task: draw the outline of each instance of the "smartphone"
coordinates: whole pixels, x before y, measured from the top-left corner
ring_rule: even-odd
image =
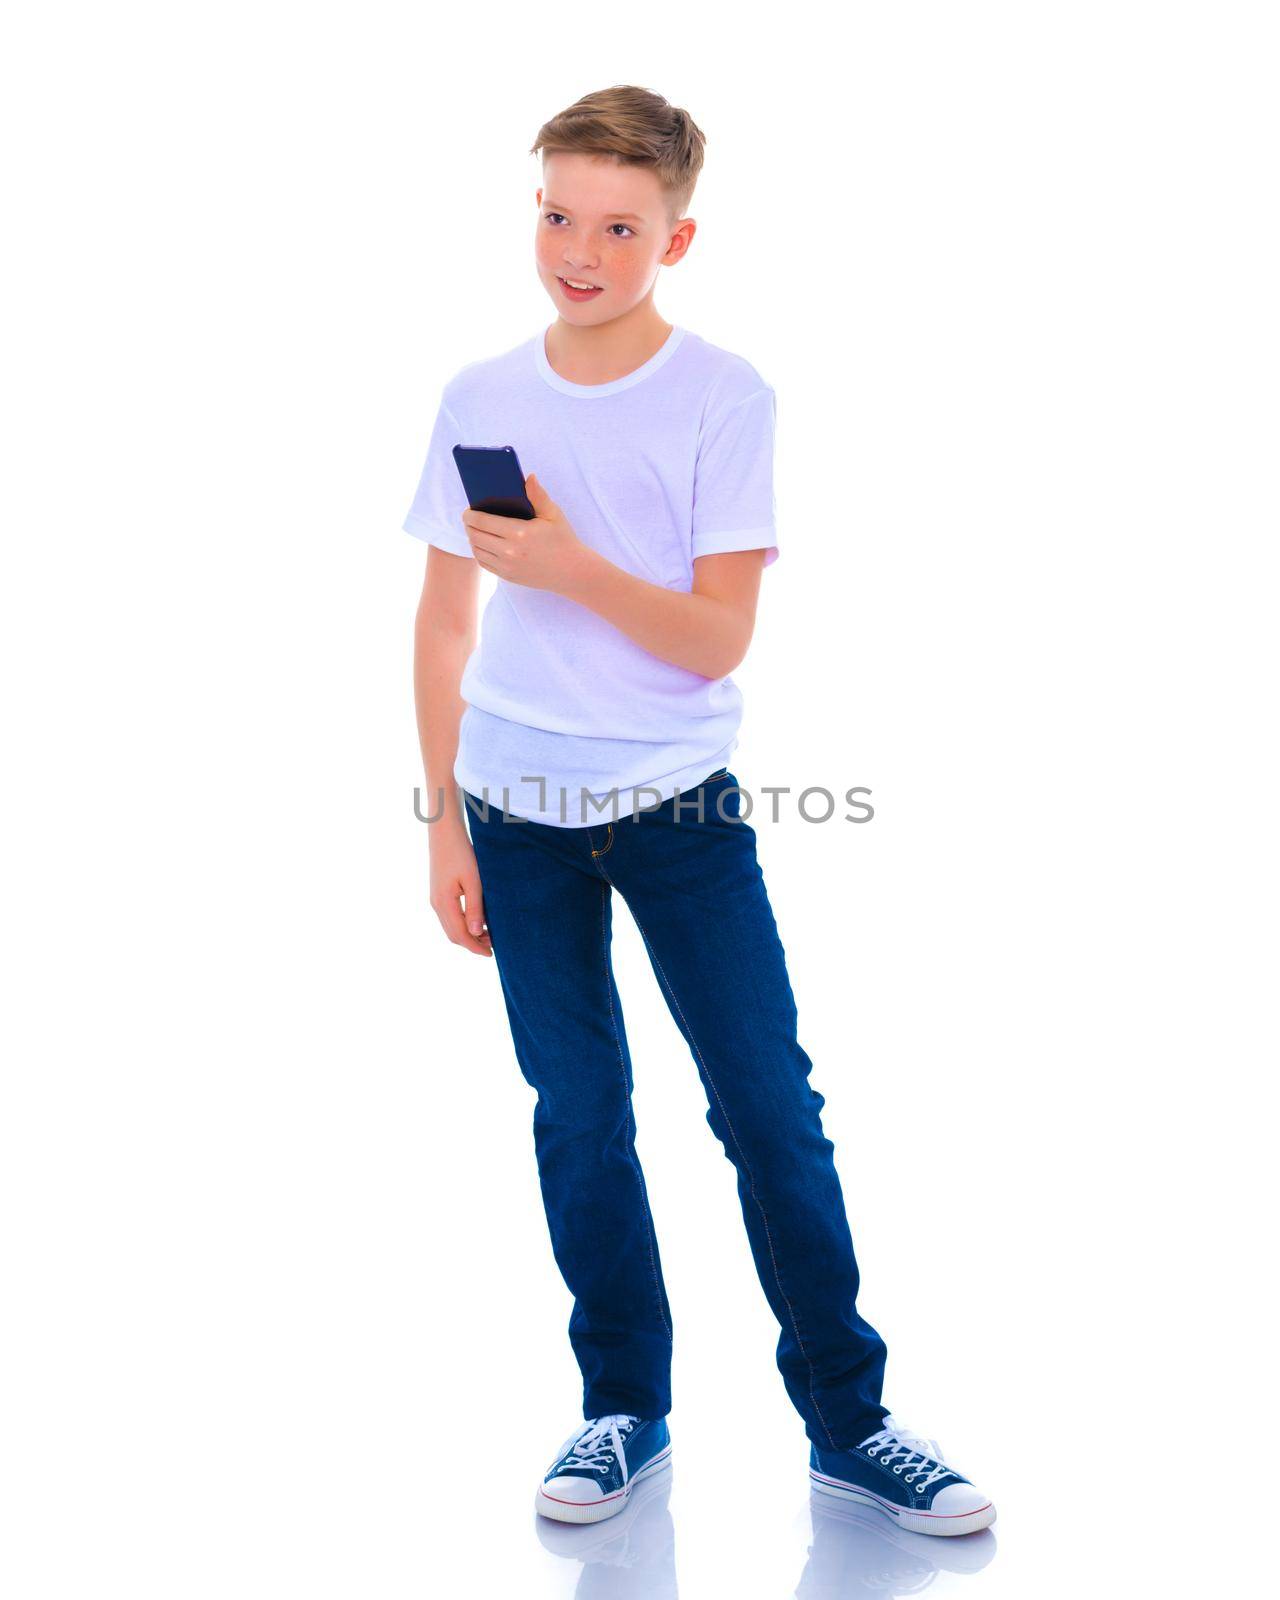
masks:
[[[525,492],[524,476],[514,447],[469,447],[455,444],[452,451],[471,509],[492,514],[534,520],[536,513]]]

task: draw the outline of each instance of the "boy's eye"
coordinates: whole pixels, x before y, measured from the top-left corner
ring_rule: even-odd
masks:
[[[544,213],[546,220],[554,224],[566,220],[562,214],[557,212],[548,212]],[[611,226],[610,232],[615,228],[620,228],[626,236],[633,236],[634,232],[626,224],[616,223]],[[614,235],[619,238],[622,235]]]

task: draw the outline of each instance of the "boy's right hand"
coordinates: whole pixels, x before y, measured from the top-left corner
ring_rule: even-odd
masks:
[[[473,847],[463,831],[434,831],[441,825],[434,823],[430,846],[430,902],[450,940],[475,954],[493,956],[492,941],[484,920],[483,900],[478,869]]]

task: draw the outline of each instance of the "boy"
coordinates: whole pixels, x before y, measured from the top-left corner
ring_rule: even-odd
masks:
[[[542,127],[531,151],[543,157],[534,260],[557,321],[509,352],[464,366],[445,386],[406,530],[430,545],[416,629],[415,694],[431,815],[431,902],[452,942],[496,960],[519,1068],[537,1092],[533,1135],[554,1257],[575,1300],[568,1331],[584,1380],[583,1415],[535,1490],[542,1515],[581,1524],[617,1514],[636,1483],[668,1465],[672,1319],[634,1138],[631,1065],[610,957],[612,889],[623,894],[708,1095],[708,1121],[737,1169],[744,1220],[761,1285],[781,1328],[776,1363],[810,1440],[810,1478],[816,1489],[877,1507],[907,1530],[966,1534],[994,1520],[992,1504],[880,1403],[885,1344],[855,1309],[858,1275],[831,1144],[824,1136],[778,933],[732,772],[742,698],[731,677],[751,639],[762,570],[778,558],[772,479],[775,393],[748,362],[661,318],[653,302],[658,269],[684,259],[697,227],[686,212],[703,159],[703,136],[687,113],[641,87],[617,86],[586,96]],[[533,521],[469,510],[451,447],[510,443],[526,469]],[[477,647],[475,616],[480,569],[497,576]]]

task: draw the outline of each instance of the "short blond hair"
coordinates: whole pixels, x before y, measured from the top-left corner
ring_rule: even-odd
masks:
[[[559,151],[615,158],[620,164],[646,167],[655,172],[667,198],[670,222],[687,213],[704,159],[705,136],[686,110],[672,106],[664,97],[644,88],[625,84],[617,84],[585,95],[543,124],[529,153],[546,155]]]

